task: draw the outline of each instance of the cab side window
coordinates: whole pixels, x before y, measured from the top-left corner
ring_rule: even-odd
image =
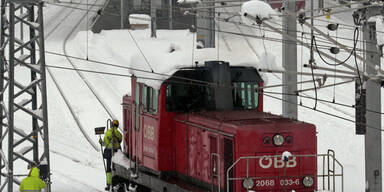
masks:
[[[258,98],[259,97],[258,92],[258,86],[257,82],[234,82],[233,85],[232,96],[233,94],[233,102],[235,109],[255,109],[257,108],[259,103]]]
[[[146,85],[143,85],[142,94],[142,98],[143,112],[149,113],[152,114],[157,114],[158,110],[158,91]]]

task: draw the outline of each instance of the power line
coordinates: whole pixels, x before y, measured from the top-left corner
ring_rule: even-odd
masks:
[[[130,78],[133,77],[133,75],[120,74],[116,73],[103,72],[91,70],[82,69],[78,69],[63,67],[56,66],[46,65],[46,67],[53,68],[68,70],[77,71],[100,74],[106,75],[110,75]],[[363,123],[359,123],[349,119],[339,116],[320,110],[303,105],[297,104],[299,106],[319,112],[330,116],[354,123],[360,124],[364,124]],[[274,98],[280,100],[284,102],[289,102],[274,96],[265,93],[268,93],[273,94],[273,92],[269,92],[261,91],[263,95]],[[135,76],[136,77],[140,79],[145,79],[159,81],[163,81],[163,79],[154,78],[146,77]],[[196,84],[194,85],[207,86],[212,86],[210,82],[202,81],[200,81],[205,83],[203,84]],[[376,129],[374,130],[384,131],[383,129],[378,128],[370,126],[365,124],[367,128]],[[174,81],[177,83],[182,83],[184,82],[178,81]],[[311,99],[314,99],[309,97],[303,96],[303,97]],[[192,83],[188,83],[184,83],[189,85]],[[190,80],[197,81],[193,79],[192,79],[188,79]],[[384,113],[374,112],[377,113],[382,114]],[[279,93],[277,94],[281,94],[283,93]],[[341,105],[343,104],[339,104],[337,105]],[[335,104],[337,103],[332,103]]]
[[[307,96],[300,94],[291,94],[287,93],[273,92],[263,90],[262,92],[265,93],[269,94],[284,95],[299,96],[303,98],[308,99],[315,100],[315,98],[308,96]],[[318,98],[318,101],[322,102],[327,103],[338,105],[344,107],[356,109],[356,106],[354,105],[350,105],[342,103],[339,103],[334,101],[330,101]],[[378,114],[383,115],[384,115],[384,113],[372,110],[366,109],[366,111],[367,111]]]
[[[359,38],[359,32],[357,27],[356,27],[354,32],[354,46],[348,57],[343,61],[334,64],[330,63],[324,59],[319,51],[316,40],[316,37],[314,36],[312,37],[314,42],[315,47],[319,56],[324,63],[331,66],[338,66],[344,64],[348,61],[355,51],[357,43],[357,41],[355,41],[355,40]]]
[[[320,113],[322,113],[326,115],[341,119],[352,123],[364,125],[368,128],[379,131],[384,131],[383,129],[374,127],[363,123],[358,122],[348,119],[347,118],[332,114],[331,113],[309,107],[304,105],[296,104],[299,106],[308,109],[316,111]],[[263,95],[279,100],[293,104],[293,103],[290,102],[274,96],[266,94],[263,94]]]
[[[154,71],[149,62],[147,58],[140,47],[135,39],[132,34],[130,30],[128,30],[128,32],[130,35],[130,36],[138,49],[143,57],[147,65],[148,65],[152,72],[153,73]]]

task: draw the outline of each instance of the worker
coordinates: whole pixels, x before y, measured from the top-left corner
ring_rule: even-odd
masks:
[[[41,192],[46,186],[45,182],[39,178],[39,169],[36,167],[32,167],[28,177],[24,178],[20,184],[20,192]]]
[[[104,159],[106,159],[107,163],[106,168],[106,181],[107,185],[105,189],[107,191],[109,191],[111,186],[112,180],[111,169],[112,171],[112,153],[114,153],[118,151],[121,147],[120,145],[122,141],[122,134],[118,131],[119,121],[117,120],[113,120],[111,128],[105,133],[104,140],[99,140],[100,143],[105,147],[103,155]]]

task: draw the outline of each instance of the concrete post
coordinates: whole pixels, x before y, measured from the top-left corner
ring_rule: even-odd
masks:
[[[296,17],[291,15],[283,17],[283,43],[283,48],[282,46],[283,66],[286,71],[297,71],[297,47],[296,42],[291,40],[290,36],[296,38],[296,31],[297,26]],[[283,102],[283,116],[297,119],[298,115],[297,100],[297,96],[295,96],[297,89],[297,75],[290,73],[283,73],[283,100],[289,102]],[[284,7],[290,12],[295,12],[296,7],[295,0],[288,0],[284,2]]]
[[[365,137],[365,158],[366,188],[366,192],[382,192],[382,164],[381,135],[381,131],[367,127]],[[381,115],[377,113],[370,112],[370,111],[381,112],[381,84],[376,81],[371,79],[366,82],[366,106],[367,110],[366,115],[366,122],[370,127],[381,128]],[[380,56],[377,49],[376,28],[375,22],[368,22],[363,26],[364,34],[364,38],[366,45],[366,57],[367,65],[371,64],[380,67]],[[369,76],[373,76],[377,75],[377,71],[371,67],[367,67],[365,69]]]
[[[157,5],[155,0],[151,0],[150,3],[150,8],[151,24],[151,37],[157,38],[156,34],[157,26],[156,17],[156,13]]]
[[[196,20],[197,30],[197,42],[202,44],[204,48],[214,48],[215,46],[215,23],[214,19],[215,13],[214,14],[215,8],[210,8],[212,9],[203,9],[199,11],[198,9],[197,14]],[[197,6],[214,6],[214,3],[201,3]],[[208,0],[204,0],[202,1],[206,1]]]
[[[173,3],[172,5],[173,1],[174,0],[168,0],[169,6],[169,12],[168,10],[169,16],[168,20],[169,22],[169,29],[172,30],[173,28]]]

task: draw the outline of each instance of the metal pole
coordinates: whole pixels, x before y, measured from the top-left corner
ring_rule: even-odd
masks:
[[[382,163],[381,136],[381,132],[376,130],[371,129],[367,129],[365,136],[365,164],[366,186],[366,192],[382,192]],[[380,84],[371,79],[366,82],[366,106],[367,110],[366,115],[366,121],[369,126],[381,128],[381,115],[377,113],[373,113],[370,111],[374,111],[381,112],[381,89]],[[367,64],[378,66],[380,69],[380,57],[377,52],[377,48],[376,29],[375,22],[367,22],[363,27],[364,38],[366,46],[367,51],[366,56],[367,60]],[[366,67],[366,71],[370,77],[370,75],[377,75],[377,71],[370,67]]]
[[[204,10],[197,10],[197,15],[201,16],[202,17],[197,17],[196,21],[197,29],[197,36],[196,41],[201,44],[205,48],[214,48],[215,46],[215,23],[214,19],[215,13],[214,14],[215,8],[214,9],[213,7],[208,9],[208,11]],[[209,3],[208,6],[214,6],[214,3]],[[198,8],[204,5],[202,3],[198,5]],[[204,2],[205,0],[201,1]]]
[[[38,150],[38,132],[34,130],[38,129],[38,121],[36,117],[32,116],[32,130],[35,131],[33,137],[34,142],[33,145],[33,161],[37,163],[38,161],[39,163]],[[36,47],[35,42],[31,42],[30,44],[32,52],[31,50],[30,54],[31,58],[30,60],[31,64],[36,64]],[[36,87],[32,87],[33,93],[31,94],[32,98],[32,110],[37,110],[37,98]],[[28,9],[29,13],[29,19],[27,19],[31,22],[34,22],[35,17],[34,12],[34,6],[32,6]],[[33,39],[35,36],[35,31],[31,26],[29,27],[30,33],[30,39]],[[31,70],[31,82],[35,81],[37,79],[35,71]]]
[[[10,38],[9,55],[9,63],[8,74],[9,78],[8,97],[8,117],[9,115],[8,124],[8,176],[8,192],[13,192],[13,155],[14,147],[13,149],[14,131],[14,109],[13,111],[14,104],[13,106],[14,100],[14,60],[15,62],[14,55],[14,46],[11,46],[14,44],[15,38],[14,36],[15,32],[15,10],[15,4],[11,2],[9,4],[9,34]]]
[[[324,0],[318,0],[318,8],[319,10],[324,8]]]
[[[45,52],[44,32],[43,21],[44,21],[43,16],[43,7],[44,3],[45,2],[41,1],[38,4],[38,23],[40,24],[39,37],[40,48],[39,52],[39,56],[41,71],[40,78],[42,79],[41,86],[41,97],[43,117],[43,132],[44,136],[43,140],[44,144],[44,152],[43,157],[45,158],[47,165],[47,174],[48,172],[47,179],[47,192],[51,192],[51,180],[50,161],[49,140],[48,112],[47,99],[46,73]]]
[[[120,20],[121,18],[120,24],[120,28],[123,29],[124,29],[124,23],[125,13],[124,0],[120,0],[120,7],[121,5],[120,9],[121,7],[120,11],[121,9]]]
[[[169,12],[168,10],[169,16],[168,20],[169,22],[169,29],[172,30],[173,28],[173,4],[172,6],[173,0],[168,0],[169,6]]]
[[[296,38],[297,25],[296,21],[296,17],[292,15],[288,15],[290,16],[283,17],[283,41],[288,43],[284,43],[282,47],[283,65],[285,70],[297,72],[297,46],[295,41],[290,40],[289,36]],[[284,116],[296,119],[298,118],[297,96],[295,94],[297,90],[297,75],[290,73],[283,73],[283,99],[290,102],[284,102],[282,107],[283,111],[283,116]],[[295,0],[288,0],[284,2],[284,6],[287,10],[291,12],[295,12],[296,6]]]
[[[314,26],[314,0],[311,0],[311,25]],[[310,51],[310,59],[309,63],[312,67],[312,65],[314,61],[314,51],[312,48]],[[312,27],[311,29],[311,39],[312,39],[314,35],[314,31]]]
[[[151,0],[150,2],[150,6],[151,22],[151,37],[157,38],[155,37],[157,37],[156,32],[157,28],[156,15],[156,2],[155,0]]]
[[[1,5],[0,24],[1,28],[0,35],[0,47],[5,47],[5,28],[6,14],[5,10],[6,6],[6,2],[5,0],[1,0]],[[3,49],[0,53],[0,93],[3,93],[5,90],[4,85],[5,81],[4,77],[6,61],[5,57],[5,53]],[[0,136],[2,140],[3,132],[3,120],[6,115],[2,109],[0,107]],[[1,94],[0,95],[0,102],[2,102],[5,95]],[[1,141],[0,144],[0,151],[3,151],[3,145]],[[2,167],[3,165],[1,160],[0,163],[0,167]],[[0,176],[2,173],[2,169],[0,168]],[[0,179],[0,185],[2,184],[1,180],[1,176]],[[5,166],[5,162],[4,160],[4,164]]]

